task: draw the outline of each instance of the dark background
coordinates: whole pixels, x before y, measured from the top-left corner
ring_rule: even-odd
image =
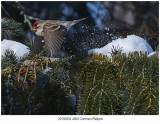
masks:
[[[135,34],[147,40],[153,49],[153,50],[157,49],[159,42],[159,16],[158,18],[159,12],[159,2],[153,2],[155,1],[147,2],[110,2],[106,1],[82,2],[75,1],[69,2],[58,2],[52,1],[46,2],[48,1],[42,2],[44,1],[38,2],[15,2],[1,1],[2,8],[1,18],[9,18],[14,20],[23,24],[24,34],[23,36],[8,38],[22,43],[29,42],[34,36],[34,34],[29,27],[29,26],[24,20],[24,15],[31,16],[37,18],[47,20],[45,19],[54,20],[52,19],[59,20],[71,20],[83,18],[88,16],[88,19],[76,25],[70,29],[68,34],[66,37],[66,41],[63,45],[62,50],[69,54],[73,54],[77,51],[86,50],[93,48],[101,47],[105,45],[109,42],[120,37],[125,37],[130,34]],[[30,20],[33,26],[34,20]],[[18,7],[20,3],[21,7]],[[24,14],[21,14],[23,10]],[[6,37],[2,37],[2,41],[3,39]]]

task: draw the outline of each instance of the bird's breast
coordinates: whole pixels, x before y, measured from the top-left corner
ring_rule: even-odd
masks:
[[[36,35],[40,36],[44,36],[44,33],[43,28],[38,28],[40,29],[37,29],[35,33],[36,33]]]

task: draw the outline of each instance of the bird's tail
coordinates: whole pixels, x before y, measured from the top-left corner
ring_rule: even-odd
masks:
[[[84,20],[88,18],[81,18],[83,19],[75,20],[71,21],[70,26],[69,24],[68,29],[79,22]]]

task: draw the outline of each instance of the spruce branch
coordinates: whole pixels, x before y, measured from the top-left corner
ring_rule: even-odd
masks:
[[[22,23],[18,22],[17,22],[14,20],[13,20],[6,18],[2,18],[1,22],[2,26],[1,29],[2,27],[2,36],[3,36],[7,39],[13,36],[19,36],[23,34],[23,32]]]

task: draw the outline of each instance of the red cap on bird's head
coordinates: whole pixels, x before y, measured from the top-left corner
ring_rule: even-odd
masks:
[[[38,22],[35,22],[33,25],[34,27],[37,26]]]
[[[33,31],[36,31],[37,30],[36,27],[38,23],[39,22],[35,22],[33,25]]]

